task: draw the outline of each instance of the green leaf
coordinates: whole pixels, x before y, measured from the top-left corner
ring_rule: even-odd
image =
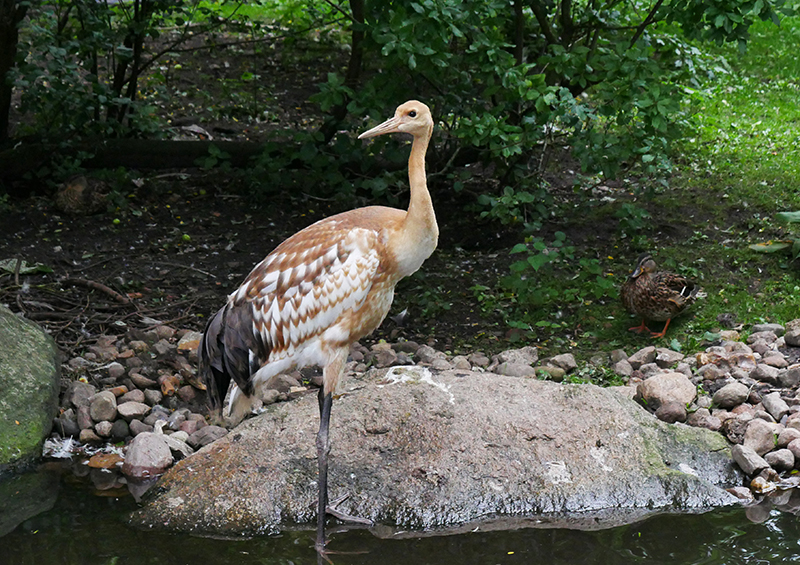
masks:
[[[793,241],[779,241],[775,242],[768,242],[764,243],[752,244],[749,247],[751,250],[762,253],[774,253],[785,250],[789,248],[793,245]]]
[[[787,223],[800,223],[800,211],[794,211],[790,212],[781,212],[776,214],[775,217],[778,220]]]

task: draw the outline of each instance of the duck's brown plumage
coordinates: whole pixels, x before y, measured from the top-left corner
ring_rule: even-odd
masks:
[[[645,320],[666,321],[662,332],[651,332],[653,337],[663,337],[672,319],[680,314],[694,302],[701,290],[695,282],[679,274],[658,270],[655,262],[649,253],[643,253],[638,258],[636,267],[623,285],[621,291],[621,298],[624,305],[629,312],[642,318],[642,324],[629,330],[638,332],[649,331],[645,324]]]

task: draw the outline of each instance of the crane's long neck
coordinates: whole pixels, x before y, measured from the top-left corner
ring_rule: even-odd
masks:
[[[408,211],[402,225],[398,240],[398,245],[395,251],[399,264],[402,277],[415,272],[436,247],[439,233],[432,201],[427,186],[425,168],[425,157],[429,143],[431,131],[425,136],[415,136],[408,162],[408,169],[410,189],[410,201]]]

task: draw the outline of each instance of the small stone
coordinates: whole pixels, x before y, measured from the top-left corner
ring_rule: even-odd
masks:
[[[91,417],[89,405],[78,407],[76,414],[76,422],[80,430],[92,428],[94,423]]]
[[[752,379],[773,384],[777,384],[780,370],[774,367],[761,363],[749,374]]]
[[[496,374],[515,377],[534,377],[537,371],[531,365],[523,363],[507,362],[503,362],[496,367],[494,371]]]
[[[549,359],[548,364],[556,366],[561,368],[568,373],[573,370],[577,368],[577,364],[573,355],[569,353],[557,355]]]
[[[70,405],[77,409],[83,406],[89,407],[90,403],[90,399],[96,394],[97,390],[93,385],[79,381],[73,381],[70,384],[65,395],[69,398]]]
[[[451,362],[454,369],[459,370],[469,371],[473,368],[466,356],[459,355],[452,358]]]
[[[623,360],[627,361],[629,357],[625,351],[621,349],[615,349],[610,352],[609,356],[612,364],[618,363]]]
[[[544,365],[536,368],[537,375],[542,374],[549,380],[556,382],[562,382],[566,374],[563,368],[550,365]]]
[[[133,340],[128,343],[128,345],[133,351],[137,353],[141,353],[149,351],[149,347],[147,343],[143,341],[139,340]]]
[[[414,341],[397,341],[393,346],[393,348],[396,352],[401,353],[414,354],[420,347],[418,343]]]
[[[785,449],[780,449],[767,453],[764,457],[765,461],[774,469],[779,472],[794,469],[795,458],[791,450],[783,448]]]
[[[129,373],[129,377],[134,384],[140,389],[155,388],[153,387],[159,386],[157,382],[136,372]]]
[[[228,434],[228,430],[219,426],[210,425],[202,428],[190,435],[187,442],[189,446],[198,449],[207,445]]]
[[[754,324],[752,327],[752,333],[771,332],[778,337],[784,335],[785,329],[783,325],[772,323],[765,323],[761,324]]]
[[[790,443],[796,439],[800,439],[800,430],[792,428],[784,428],[778,435],[777,443],[777,447],[782,448],[787,447]]]
[[[111,432],[113,424],[109,421],[100,421],[95,424],[94,428],[97,435],[103,438],[108,438],[111,436]]]
[[[780,421],[783,417],[789,413],[789,406],[781,397],[780,392],[773,392],[762,396],[762,402],[766,410],[776,421]]]
[[[752,476],[769,467],[768,463],[750,447],[736,444],[731,447],[731,451],[733,459],[746,475]]]
[[[151,406],[159,405],[163,398],[161,391],[156,389],[148,389],[144,391],[145,403]]]
[[[639,369],[639,371],[644,379],[647,379],[661,373],[662,370],[655,362],[643,364]]]
[[[744,503],[754,501],[754,497],[752,492],[749,488],[742,486],[729,487],[726,491],[733,495]]]
[[[784,356],[778,352],[770,352],[770,354],[766,355],[762,358],[762,362],[770,366],[780,369],[788,367],[788,362]]]
[[[196,389],[190,385],[184,385],[177,390],[177,396],[184,402],[188,404],[192,403],[196,400],[197,394]]]
[[[155,327],[154,329],[158,338],[164,340],[168,340],[172,338],[175,334],[176,330],[169,326],[164,325],[160,325]]]
[[[139,420],[132,420],[129,425],[130,435],[134,436],[134,437],[144,432],[153,432],[154,428],[152,425],[145,424],[145,423]]]
[[[800,328],[796,328],[787,331],[784,336],[785,341],[786,345],[794,347],[800,347]]]
[[[683,422],[687,421],[687,413],[686,406],[678,402],[668,402],[661,405],[655,412],[655,416],[660,420],[668,423]]]
[[[150,433],[140,433],[134,437],[127,449],[124,463],[121,471],[127,476],[138,479],[152,478],[161,474],[172,465],[174,458],[165,438],[162,434]]]
[[[427,345],[421,345],[414,354],[414,358],[417,363],[422,363],[429,364],[436,358],[441,358],[446,357],[444,353],[436,351],[431,347]]]
[[[438,371],[447,371],[452,369],[452,364],[445,359],[434,359],[430,367]]]
[[[126,402],[140,402],[140,403],[145,401],[145,396],[144,392],[138,389],[134,389],[124,394],[118,398],[118,404],[122,404]]]
[[[260,398],[264,406],[268,405],[273,404],[279,400],[281,393],[274,389],[263,389],[260,394]]]
[[[177,410],[170,414],[167,419],[167,425],[170,430],[176,431],[180,429],[180,425],[185,421],[186,421],[187,417],[190,412],[186,409],[180,409],[182,410]]]
[[[90,412],[90,416],[94,422],[98,422],[106,420],[111,421],[115,419],[117,414],[116,398],[112,392],[108,391],[102,391],[91,397]]]
[[[468,360],[472,365],[480,367],[486,367],[490,364],[490,360],[484,353],[480,352],[476,352],[468,356]]]
[[[131,435],[129,427],[127,423],[124,419],[117,419],[113,424],[111,431],[111,439],[115,441],[120,441],[126,438]]]
[[[757,453],[762,456],[775,448],[776,444],[776,435],[774,431],[774,427],[767,422],[759,418],[755,418],[749,422],[743,440],[743,445],[752,449]]]
[[[498,363],[515,363],[533,365],[538,362],[538,348],[531,346],[527,346],[522,348],[507,350],[498,354]]]
[[[125,367],[118,362],[112,362],[106,367],[108,376],[114,379],[117,379],[121,377],[125,374]]]
[[[749,388],[738,382],[733,382],[722,387],[714,394],[712,400],[713,404],[722,408],[731,408],[741,404],[747,400],[749,393]]]
[[[656,350],[655,346],[648,346],[633,354],[632,356],[628,358],[628,361],[634,370],[639,369],[644,364],[654,362],[656,355]]]
[[[63,438],[71,437],[75,438],[79,437],[80,429],[76,421],[65,414],[62,415],[54,419],[54,430]]]
[[[122,462],[123,458],[117,453],[97,453],[91,457],[87,463],[88,467],[98,469],[112,469]]]
[[[663,405],[672,402],[688,405],[694,401],[697,393],[695,385],[682,373],[672,372],[663,372],[639,383],[635,399],[640,402],[648,409],[654,411]]]
[[[397,364],[398,358],[397,354],[392,348],[387,348],[381,349],[372,352],[371,358],[375,366],[379,368],[384,368],[393,366]]]
[[[657,348],[656,351],[655,363],[660,367],[665,369],[672,367],[685,357],[683,354],[666,348]]]
[[[760,331],[758,332],[754,332],[749,335],[747,339],[747,344],[753,344],[760,340],[762,340],[770,344],[775,342],[778,336],[774,332],[770,331]]]
[[[633,373],[633,369],[632,367],[626,358],[618,361],[614,364],[612,368],[614,372],[618,375],[625,377],[630,377]]]
[[[151,407],[144,403],[132,401],[118,405],[117,410],[119,414],[126,422],[130,422],[135,419],[141,420],[150,412]]]
[[[152,349],[156,352],[157,355],[163,357],[175,352],[178,348],[164,339],[161,339],[154,344]]]
[[[98,436],[92,428],[87,428],[81,430],[79,437],[79,441],[84,444],[88,443],[93,444],[101,443],[102,439]]]
[[[187,433],[187,438],[198,429],[199,421],[197,420],[186,420],[180,424],[180,431]]]
[[[782,387],[787,388],[794,388],[800,385],[800,365],[794,365],[779,375],[779,382]]]
[[[269,379],[264,386],[264,389],[270,389],[275,390],[280,393],[288,393],[291,388],[301,386],[301,383],[295,378],[289,375],[279,374],[280,375],[275,375]]]
[[[723,378],[726,376],[726,372],[718,366],[713,364],[705,364],[698,369],[697,374],[699,376],[706,380],[715,381]]]

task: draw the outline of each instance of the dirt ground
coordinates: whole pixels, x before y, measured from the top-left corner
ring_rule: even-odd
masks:
[[[59,187],[37,186],[26,198],[12,198],[0,215],[0,302],[44,325],[67,353],[81,349],[104,334],[122,334],[132,327],[145,329],[159,322],[199,330],[257,263],[286,237],[318,219],[361,204],[354,202],[337,204],[309,197],[280,195],[264,204],[254,205],[233,174],[218,170],[125,171],[121,181],[92,184],[92,171],[87,172],[91,189],[108,196],[94,209],[72,209],[59,204]],[[200,39],[188,46],[199,48],[163,61],[170,98],[158,100],[171,137],[186,138],[185,126],[198,126],[216,139],[257,141],[278,128],[313,129],[322,118],[309,98],[329,71],[339,68],[347,53],[312,43],[304,49],[284,49],[281,43],[206,49]],[[400,283],[391,313],[372,339],[413,339],[443,349],[479,348],[489,351],[503,348],[508,331],[499,314],[482,312],[472,287],[478,285],[495,286],[498,276],[508,273],[509,249],[521,236],[496,224],[476,227],[474,217],[463,212],[470,195],[455,195],[447,186],[431,185],[441,231],[439,248],[416,275]],[[247,71],[257,76],[258,90],[247,91],[239,78]],[[563,173],[552,189],[571,192],[571,177]],[[145,98],[152,83],[144,76],[141,87]]]

